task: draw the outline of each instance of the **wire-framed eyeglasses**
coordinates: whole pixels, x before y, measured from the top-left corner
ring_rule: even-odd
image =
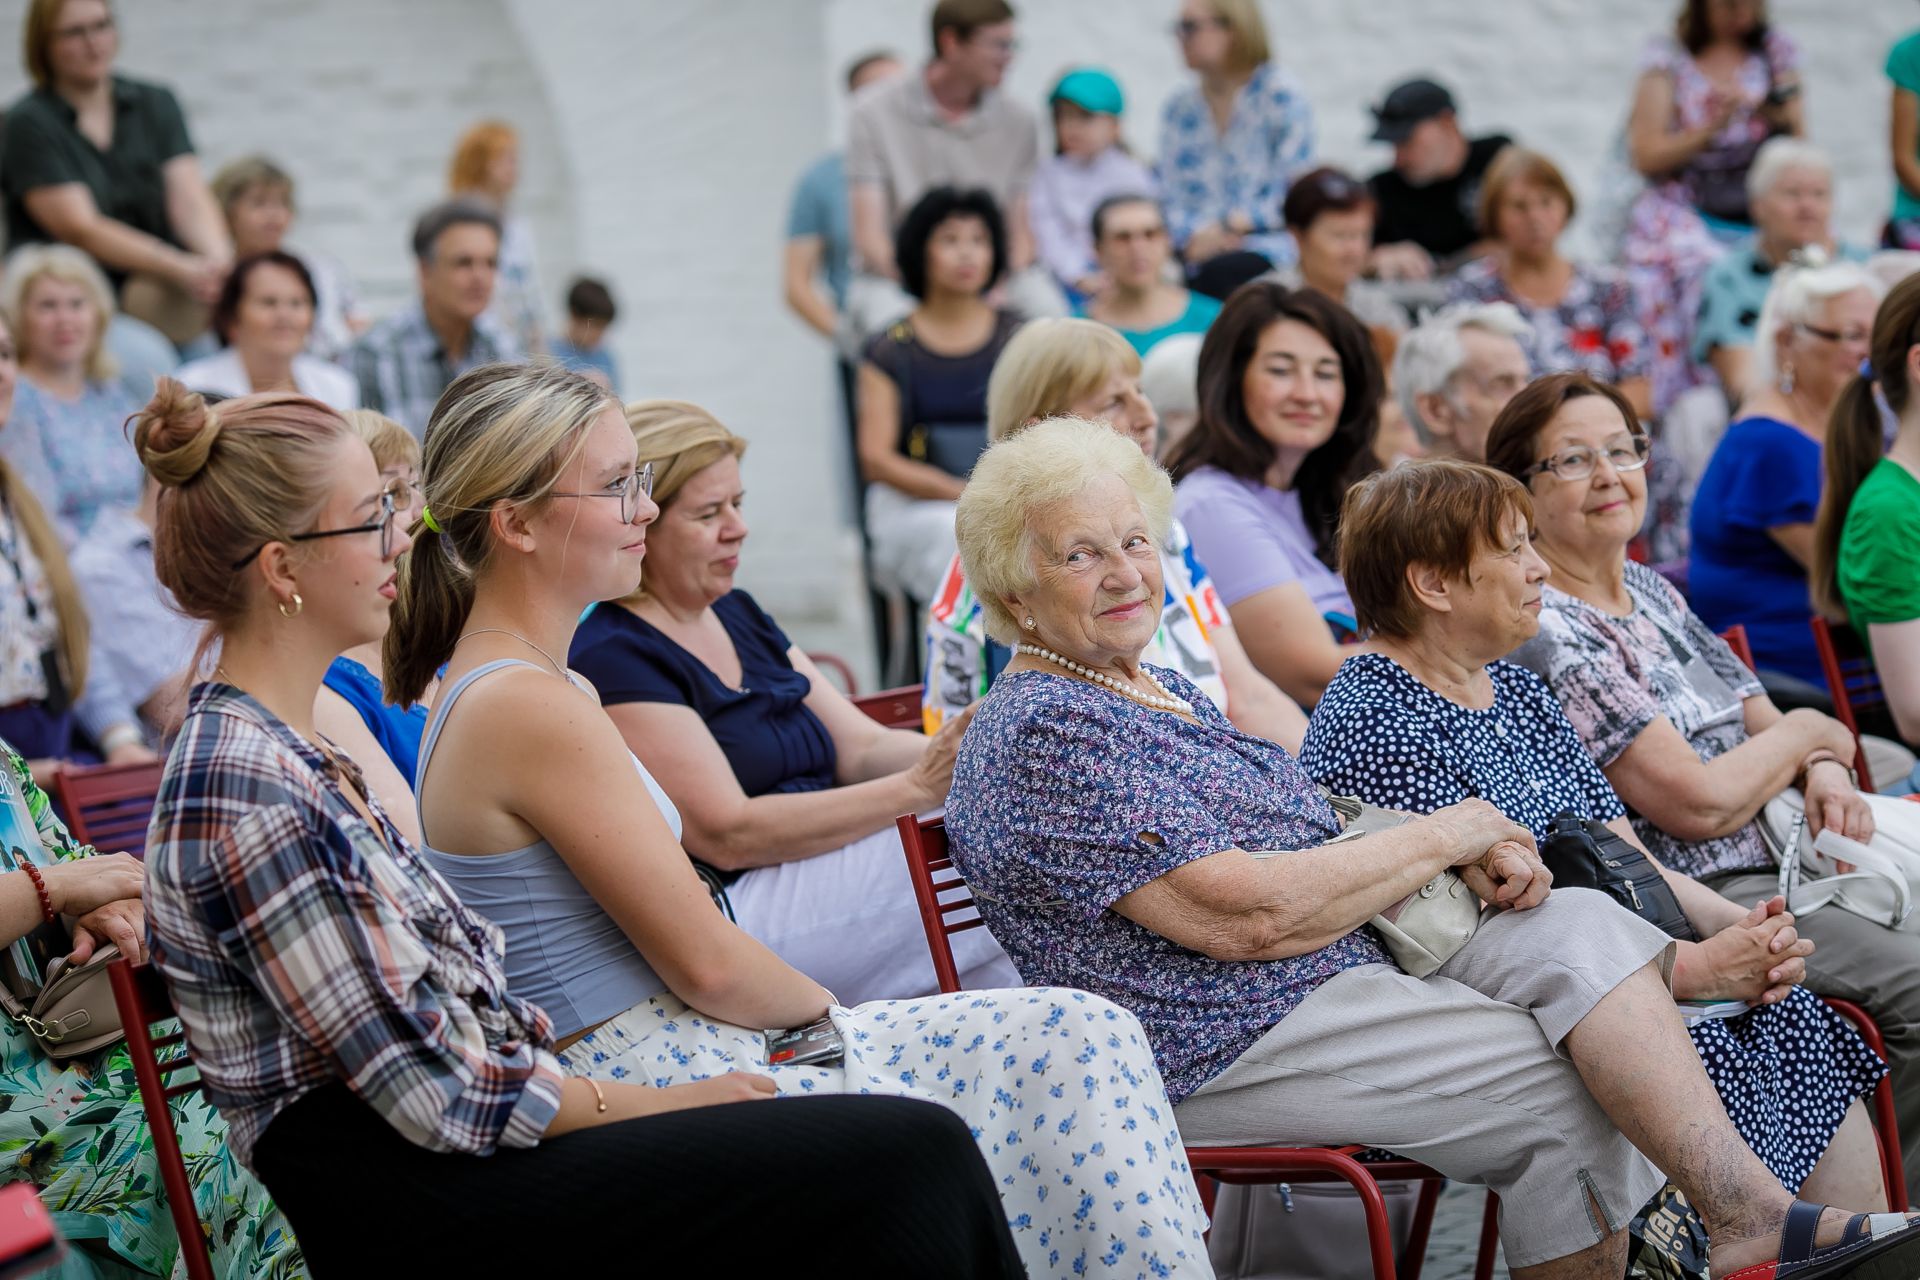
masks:
[[[1638,470],[1646,466],[1650,450],[1649,438],[1644,435],[1634,434],[1617,437],[1600,450],[1587,446],[1573,446],[1556,453],[1526,469],[1521,476],[1524,481],[1542,472],[1550,471],[1563,481],[1576,481],[1591,477],[1603,455],[1616,472],[1626,472]]]
[[[618,498],[620,502],[620,518],[623,523],[631,523],[638,511],[641,497],[651,498],[654,485],[654,463],[650,460],[637,470],[628,474],[601,490],[582,492],[554,491],[551,496],[581,498]]]
[[[396,496],[393,488],[381,492],[379,516],[374,520],[362,525],[294,534],[278,540],[290,542],[310,541],[333,537],[376,532],[380,534],[380,555],[383,561],[392,555],[397,515]],[[244,568],[260,555],[267,544],[263,544],[247,556],[232,563],[232,568],[236,571]]]

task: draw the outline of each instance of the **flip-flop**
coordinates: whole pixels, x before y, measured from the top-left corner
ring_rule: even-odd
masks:
[[[1899,1213],[1856,1214],[1849,1220],[1838,1243],[1815,1249],[1816,1229],[1825,1207],[1796,1200],[1789,1209],[1782,1233],[1782,1246],[1777,1260],[1755,1265],[1730,1274],[1722,1280],[1857,1280],[1913,1280],[1920,1275],[1920,1224]]]

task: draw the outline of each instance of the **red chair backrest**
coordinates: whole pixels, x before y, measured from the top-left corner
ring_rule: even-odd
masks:
[[[1887,706],[1880,679],[1862,642],[1850,627],[1832,625],[1823,617],[1816,615],[1809,620],[1837,718],[1853,733],[1856,744],[1855,768],[1862,791],[1875,791],[1862,744],[1860,724],[1864,715]]]
[[[857,678],[851,664],[836,654],[825,652],[810,652],[805,656],[824,671],[831,672],[840,682],[843,692],[850,697],[857,695],[859,686]]]
[[[1750,670],[1757,670],[1750,642],[1744,624],[1736,624],[1719,633],[1720,637],[1729,647],[1737,658]]]
[[[955,993],[962,990],[950,940],[953,934],[984,926],[965,883],[951,861],[943,817],[922,818],[909,814],[896,819],[936,975],[942,993]]]
[[[214,1280],[207,1245],[175,1131],[168,1101],[201,1089],[197,1071],[192,1079],[169,1085],[164,1078],[170,1073],[192,1069],[182,1030],[156,1037],[150,1033],[152,1023],[172,1021],[176,1014],[163,980],[156,970],[121,959],[108,966],[109,979],[128,1042],[128,1048],[169,1209],[181,1246],[181,1252],[189,1280]],[[162,1058],[162,1051],[175,1051]]]
[[[911,729],[919,730],[923,728],[922,709],[923,685],[916,684],[891,689],[852,699],[855,706],[872,719],[888,728]]]
[[[103,765],[64,770],[55,776],[55,793],[72,835],[80,843],[91,844],[103,852],[125,852],[144,858],[148,824],[160,784],[164,764],[156,761],[121,765]]]

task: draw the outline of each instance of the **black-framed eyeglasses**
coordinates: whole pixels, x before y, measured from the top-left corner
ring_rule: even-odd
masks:
[[[1191,39],[1202,31],[1208,29],[1225,29],[1229,26],[1225,19],[1216,16],[1203,19],[1181,19],[1172,24],[1172,30],[1176,37],[1182,40]]]
[[[394,491],[390,488],[380,494],[380,516],[375,520],[363,525],[289,535],[281,540],[289,542],[309,541],[339,536],[376,532],[380,534],[380,555],[383,561],[392,555],[397,508]],[[236,571],[244,568],[261,554],[267,544],[263,544],[245,557],[233,563],[232,568]]]
[[[638,510],[641,495],[651,499],[654,483],[654,463],[650,461],[603,490],[584,492],[553,491],[552,496],[581,498],[616,497],[620,500],[620,518],[623,523],[631,523]]]
[[[1865,346],[1871,344],[1871,333],[1863,329],[1850,330],[1845,332],[1828,329],[1805,323],[1795,326],[1802,331],[1816,338],[1835,345],[1852,345]]]
[[[1526,480],[1544,471],[1550,471],[1563,481],[1576,481],[1591,477],[1603,454],[1616,473],[1639,470],[1647,465],[1651,442],[1646,435],[1619,436],[1600,451],[1587,446],[1574,446],[1560,451],[1526,469],[1520,478]]]

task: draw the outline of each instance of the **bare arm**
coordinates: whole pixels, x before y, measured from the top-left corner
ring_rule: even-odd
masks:
[[[1035,261],[1036,253],[1035,241],[1029,219],[1029,197],[1023,190],[1009,201],[1005,218],[1008,243],[1008,275],[1027,269]]]
[[[1879,672],[1890,709],[1902,738],[1911,743],[1920,743],[1920,618],[1894,623],[1869,623],[1867,629],[1876,668]]]
[[[1671,77],[1663,71],[1649,70],[1641,75],[1636,87],[1628,125],[1628,152],[1632,166],[1646,178],[1658,179],[1669,175],[1706,148],[1726,122],[1719,118],[1695,129],[1681,130],[1673,128],[1674,94]]]
[[[1851,736],[1836,720],[1806,708],[1789,713],[1773,726],[1714,759],[1705,761],[1666,716],[1657,717],[1603,772],[1624,801],[1660,829],[1680,840],[1697,841],[1726,836],[1748,824],[1766,803],[1792,783],[1810,753],[1823,748],[1849,760],[1853,750]]]
[[[167,160],[162,167],[167,217],[173,233],[188,250],[216,262],[231,262],[233,249],[224,217],[204,177],[197,156],[187,152]]]
[[[1298,755],[1308,724],[1307,716],[1298,705],[1272,681],[1258,670],[1239,641],[1237,629],[1230,625],[1215,628],[1210,634],[1228,700],[1227,715],[1237,728],[1281,745],[1291,754]]]
[[[1642,376],[1620,380],[1615,386],[1633,406],[1636,414],[1643,421],[1653,418],[1650,379]]]
[[[1896,87],[1892,93],[1891,147],[1894,172],[1898,183],[1912,198],[1920,199],[1920,97],[1910,91]]]
[[[1327,624],[1305,589],[1295,581],[1263,590],[1229,607],[1234,629],[1254,667],[1303,707],[1316,702],[1349,652],[1335,642]]]
[[[1804,569],[1811,566],[1814,556],[1814,527],[1812,523],[1801,522],[1770,527],[1766,531],[1769,537]]]
[[[369,788],[395,825],[414,845],[419,846],[423,841],[411,785],[381,746],[356,709],[332,689],[322,686],[316,698],[314,710],[315,728],[359,765]]]
[[[1483,801],[1470,800],[1394,829],[1330,846],[1312,847],[1261,859],[1236,847],[1184,864],[1115,901],[1115,912],[1181,945],[1223,962],[1263,961],[1308,954],[1342,938],[1449,867],[1479,864],[1499,849],[1531,851],[1533,838]],[[1545,896],[1545,883],[1536,883],[1537,901]]]
[[[819,236],[798,236],[786,241],[783,252],[783,296],[787,307],[818,333],[831,339],[837,335],[838,316],[831,302],[817,288],[815,282],[824,255],[824,240]]]
[[[887,215],[884,189],[876,183],[849,183],[850,233],[855,254],[861,269],[870,274],[898,280],[898,273]]]
[[[900,402],[897,385],[870,362],[863,362],[858,371],[858,416],[856,451],[863,479],[869,483],[887,484],[912,498],[956,500],[964,487],[964,482],[934,466],[908,458],[899,450]]]
[[[633,768],[625,742],[606,714],[577,690],[532,670],[502,672],[469,694],[453,715],[466,718],[457,752],[448,757],[449,738],[443,738],[433,765],[455,769],[470,796],[478,796],[547,841],[675,994],[708,1017],[748,1027],[796,1027],[821,1015],[829,993],[728,921],[717,909]],[[478,744],[516,742],[512,763],[490,759]]]
[[[703,860],[728,871],[799,861],[831,851],[887,827],[898,815],[934,807],[944,798],[945,786],[935,797],[917,774],[909,769],[875,779],[818,791],[749,797],[741,787],[728,760],[697,713],[684,705],[636,702],[613,705],[606,710],[624,740],[673,799],[682,816],[684,848]]]
[[[926,756],[932,739],[917,731],[887,728],[865,714],[820,673],[813,661],[796,645],[786,651],[790,664],[809,681],[810,691],[804,703],[825,726],[833,741],[837,758],[836,783],[843,786],[890,776],[912,768]]]
[[[66,183],[28,190],[22,199],[31,218],[59,240],[79,248],[106,266],[125,272],[148,273],[183,282],[192,277],[197,266],[191,256],[160,239],[100,213],[88,188],[82,183]]]

